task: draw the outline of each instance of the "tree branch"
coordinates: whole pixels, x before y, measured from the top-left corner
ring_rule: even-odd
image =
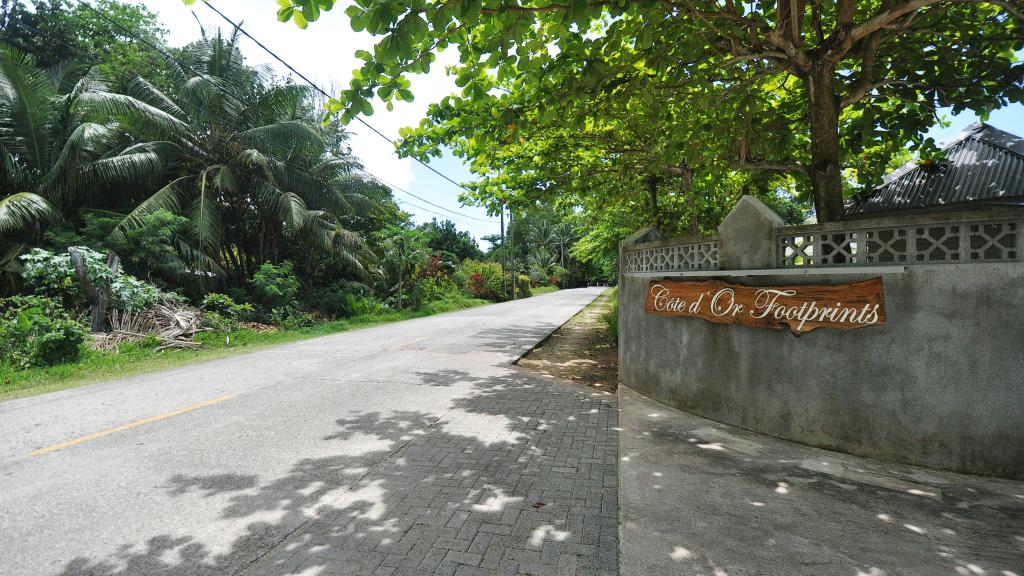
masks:
[[[840,107],[844,109],[864,99],[872,92],[876,89],[887,86],[897,84],[912,85],[908,82],[895,80],[886,80],[878,82],[870,83],[857,86],[841,99]]]
[[[760,160],[748,160],[737,163],[734,167],[736,170],[763,171],[796,172],[807,173],[808,170],[806,165],[798,161],[790,162],[775,162]]]

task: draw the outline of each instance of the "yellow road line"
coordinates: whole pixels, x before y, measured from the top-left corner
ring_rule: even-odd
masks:
[[[29,456],[36,456],[56,451],[85,442],[154,422],[213,405],[236,397],[236,395],[226,395],[174,411],[138,420],[133,422],[53,445],[33,451]]]
[[[394,348],[401,348],[413,344],[427,340],[431,338],[429,335],[424,337],[418,338],[413,340],[396,345]]]

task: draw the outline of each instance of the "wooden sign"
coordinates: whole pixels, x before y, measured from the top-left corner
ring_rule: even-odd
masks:
[[[646,311],[650,314],[699,318],[716,323],[738,324],[754,327],[779,329],[787,327],[796,335],[822,327],[845,329],[854,329],[885,324],[885,315],[882,278],[852,284],[830,285],[749,286],[728,283],[717,280],[691,281],[656,280],[651,282],[646,300]]]

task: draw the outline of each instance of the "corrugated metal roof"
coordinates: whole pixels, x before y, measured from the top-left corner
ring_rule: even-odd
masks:
[[[986,124],[975,124],[942,147],[946,152],[946,157],[930,170],[911,162],[883,178],[883,185],[867,193],[856,196],[847,204],[846,216],[910,209],[933,208],[979,202],[990,203],[1011,203],[1024,199],[1024,139]]]

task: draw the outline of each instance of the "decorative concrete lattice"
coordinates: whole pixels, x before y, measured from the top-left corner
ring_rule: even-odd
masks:
[[[628,273],[643,272],[672,272],[692,270],[713,270],[718,268],[718,244],[716,240],[702,242],[629,250],[624,252],[624,272]]]
[[[1022,221],[1006,220],[987,222],[958,222],[829,231],[779,234],[779,266],[783,268],[882,265],[893,265],[970,262],[1002,262],[1019,260],[1022,242],[1021,229]]]

